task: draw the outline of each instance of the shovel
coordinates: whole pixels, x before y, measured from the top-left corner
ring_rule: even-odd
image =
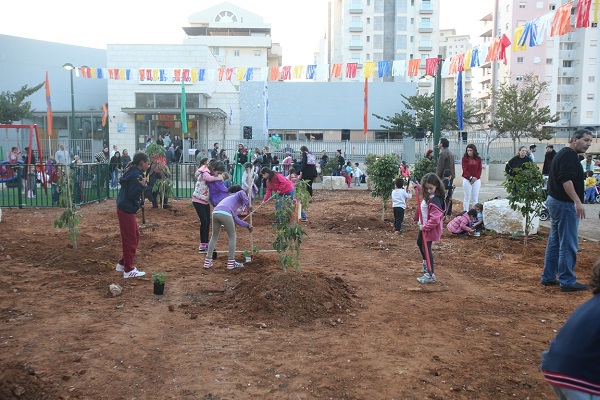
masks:
[[[140,232],[153,231],[158,227],[158,223],[151,223],[146,225],[145,212],[144,202],[143,199],[141,204],[142,216],[142,226],[138,228]]]

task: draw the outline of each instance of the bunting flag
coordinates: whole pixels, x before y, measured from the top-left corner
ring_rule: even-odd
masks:
[[[270,70],[270,80],[275,81],[277,81],[279,78],[279,67],[271,67]]]
[[[369,78],[373,76],[376,67],[376,63],[371,61],[372,62],[365,62],[363,65],[363,75],[365,78]]]
[[[342,64],[333,64],[332,67],[331,74],[329,74],[333,77],[337,78],[341,76]]]
[[[438,58],[427,58],[426,61],[426,70],[425,75],[434,76],[437,74],[438,66],[442,59]]]
[[[181,80],[181,116],[182,130],[182,134],[186,134],[188,132],[187,127],[187,123],[186,102],[185,81],[186,80],[182,79]]]
[[[49,138],[52,137],[52,133],[53,115],[51,99],[49,79],[48,76],[48,70],[46,73],[45,89],[46,91],[47,117],[47,133]]]
[[[458,130],[461,131],[464,129],[463,113],[464,109],[463,102],[463,93],[462,72],[460,71],[458,72],[457,83],[456,106],[456,112],[458,124]]]
[[[363,127],[363,134],[365,135],[367,134],[368,126],[368,78],[365,78],[364,91],[364,106]]]
[[[408,65],[408,76],[418,76],[419,74],[419,68],[421,61],[421,59],[410,59]]]
[[[355,78],[356,76],[357,71],[358,63],[347,63],[346,66],[346,72],[345,74],[346,78]]]
[[[281,74],[280,79],[285,80],[290,80],[291,78],[291,66],[284,66],[283,68],[282,66],[282,70]]]
[[[108,111],[105,103],[103,103],[102,106],[102,125],[103,127],[106,126],[107,119],[108,115]]]
[[[552,23],[550,36],[564,35],[574,30],[570,23],[571,12],[573,5],[573,1],[571,1],[566,4],[558,8],[555,15],[554,19]]]

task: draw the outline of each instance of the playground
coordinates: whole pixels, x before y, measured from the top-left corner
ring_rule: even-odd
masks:
[[[226,255],[220,252],[211,270],[201,268],[204,255],[198,254],[199,223],[189,200],[174,200],[170,209],[145,209],[146,223],[159,225],[143,232],[135,264],[148,276],[126,280],[113,269],[121,250],[115,202],[111,200],[82,206],[76,250],[65,232],[52,227],[63,211],[57,208],[2,209],[0,248],[0,398],[5,399],[408,399],[555,399],[538,370],[540,355],[574,309],[592,296],[590,292],[566,293],[539,284],[548,232],[545,227],[524,246],[523,238],[492,234],[458,239],[445,230],[441,242],[434,245],[437,283],[419,285],[421,258],[416,245],[415,202],[409,200],[403,237],[393,233],[391,209],[381,222],[381,202],[366,191],[317,191],[309,208],[300,258],[301,270],[281,271],[278,254],[271,251],[275,235],[271,226],[272,204],[260,208],[253,216],[253,242],[260,250],[243,269],[226,270]],[[592,265],[599,253],[599,243],[581,240],[576,272],[580,282],[588,282]],[[167,271],[164,296],[154,295],[151,272]],[[237,251],[250,248],[249,231],[238,228]],[[122,294],[113,297],[108,288],[113,283],[122,286]],[[226,250],[228,235],[221,235],[217,249]]]

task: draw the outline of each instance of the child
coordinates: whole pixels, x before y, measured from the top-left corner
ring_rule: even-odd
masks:
[[[261,205],[264,205],[270,198],[273,192],[278,195],[275,206],[276,210],[280,208],[282,203],[281,202],[285,197],[294,200],[295,189],[294,182],[291,181],[292,169],[290,169],[290,175],[286,178],[280,173],[271,170],[267,167],[263,167],[260,172],[261,176],[265,179],[267,189]],[[308,222],[303,209],[301,216],[303,222]],[[294,175],[297,176],[294,169]]]
[[[394,217],[394,223],[395,233],[398,234],[403,235],[402,230],[402,225],[404,218],[406,206],[406,199],[412,198],[412,194],[407,192],[404,188],[404,181],[401,177],[394,180],[395,184],[395,188],[392,192],[392,201]]]
[[[232,186],[231,176],[226,172],[225,171],[222,175],[224,184],[226,188],[228,188]]]
[[[283,168],[283,173],[285,177],[287,177],[292,164],[292,160],[291,151],[290,153],[289,151],[285,153],[286,157],[284,158],[282,162]]]
[[[452,173],[450,169],[445,169],[443,173],[443,181],[444,187],[446,191],[446,197],[445,201],[446,205],[446,211],[444,215],[444,220],[445,220],[452,215],[452,197],[455,187],[452,183]]]
[[[476,209],[477,215],[476,220],[471,224],[471,228],[475,229],[474,236],[478,238],[481,234],[481,232],[484,228],[483,217],[483,204],[477,202],[474,206],[475,211]]]
[[[37,187],[37,175],[35,165],[30,165],[28,170],[27,179],[27,187],[28,191],[27,198],[34,198],[36,197]]]
[[[58,181],[64,177],[63,163],[57,162],[53,167],[50,177],[49,182],[51,183],[52,195],[52,204],[59,204],[59,199],[60,193],[58,190]]]
[[[399,167],[399,173],[402,179],[404,180],[408,188],[408,184],[410,181],[410,174],[409,167],[406,161],[402,161],[400,166]]]
[[[300,176],[296,174],[296,170],[294,168],[290,168],[289,173],[287,177],[294,185],[295,188],[295,184],[300,178]],[[307,222],[307,218],[304,209],[302,209],[301,212],[301,218],[302,222]]]
[[[228,190],[225,185],[223,179],[222,175],[225,171],[225,165],[222,161],[216,160],[211,160],[208,165],[210,173],[213,177],[221,177],[217,180],[207,181],[209,192],[210,203],[215,207],[225,198],[228,196]]]
[[[355,163],[355,166],[352,173],[353,173],[354,186],[356,186],[360,187],[361,177],[363,174],[359,167],[359,163]]]
[[[135,214],[139,210],[142,200],[142,196],[147,184],[145,173],[151,164],[148,155],[143,152],[138,152],[133,158],[126,168],[122,176],[119,180],[121,187],[118,193],[117,202],[117,214],[119,222],[120,233],[122,244],[122,255],[116,266],[116,271],[123,272],[123,278],[129,278],[144,276],[145,272],[139,271],[133,264],[139,241],[140,235]]]
[[[596,190],[597,180],[594,176],[592,170],[588,170],[586,173],[585,186],[585,198],[584,203],[588,203],[591,204],[595,203],[595,194]]]
[[[208,166],[208,158],[204,157],[199,162],[199,167],[195,174],[197,180],[194,191],[192,195],[192,202],[200,221],[200,236],[199,253],[207,252],[209,238],[210,226],[210,197],[208,183],[209,182],[220,180],[224,179],[220,175],[216,176],[211,175]]]
[[[420,231],[417,240],[417,244],[421,252],[423,260],[422,277],[417,278],[419,283],[434,283],[436,279],[434,271],[434,262],[431,245],[433,241],[439,241],[443,230],[443,219],[445,207],[444,201],[445,195],[445,191],[442,183],[435,173],[428,173],[421,179],[421,186],[423,193],[423,199],[420,207],[421,213],[421,218],[419,228]],[[426,253],[430,262],[428,267]]]
[[[241,220],[237,215],[237,210],[243,207],[250,207],[248,198],[240,185],[234,185],[229,188],[231,195],[222,200],[214,209],[212,216],[212,236],[208,247],[207,254],[204,263],[204,268],[209,270],[213,265],[213,261],[211,257],[215,248],[220,232],[222,225],[229,236],[228,258],[227,269],[232,270],[232,269],[244,267],[244,265],[235,261],[236,235],[235,224],[246,228],[252,233],[253,227],[246,222]]]
[[[344,176],[346,183],[349,189],[351,187],[352,179],[352,170],[351,163],[349,160],[343,168],[343,173],[342,175]]]
[[[463,212],[450,221],[447,226],[447,229],[454,234],[456,234],[459,238],[463,238],[473,231],[472,225],[477,219],[477,211],[474,209],[472,209],[467,212]]]

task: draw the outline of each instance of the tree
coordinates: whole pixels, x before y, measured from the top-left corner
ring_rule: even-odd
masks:
[[[546,198],[546,194],[544,189],[545,181],[538,167],[534,163],[526,162],[523,167],[514,169],[514,175],[505,174],[506,178],[503,184],[508,194],[509,205],[512,209],[521,213],[525,219],[525,234],[524,243],[527,247],[527,240],[534,216],[539,216],[542,204]]]
[[[20,121],[31,115],[34,110],[31,107],[31,102],[23,100],[36,92],[42,87],[44,86],[44,82],[43,82],[29,89],[27,85],[22,86],[20,90],[16,92],[12,92],[4,91],[0,93],[0,124],[10,124],[16,121]]]
[[[406,109],[396,114],[392,117],[384,117],[374,114],[372,115],[388,123],[388,125],[380,125],[384,129],[403,132],[403,136],[413,137],[416,126],[422,128],[427,132],[433,132],[434,110],[434,94],[418,94],[410,97],[402,96],[406,101],[401,101]],[[440,119],[441,123],[441,129],[450,130],[458,130],[458,122],[456,114],[456,104],[454,99],[446,99],[442,104]],[[469,103],[465,103],[463,111],[464,124],[468,125],[478,121],[476,109]]]
[[[508,135],[513,141],[514,152],[516,153],[516,144],[521,138],[532,137],[542,140],[551,139],[553,130],[546,125],[560,120],[558,114],[552,115],[549,106],[541,106],[543,96],[547,91],[549,86],[548,82],[541,82],[531,73],[524,77],[522,82],[514,84],[507,82],[502,83],[496,93],[497,107],[490,127],[497,131],[499,135],[504,134]]]
[[[155,174],[156,179],[152,188],[152,192],[159,198],[157,199],[160,208],[163,208],[165,195],[171,197],[173,194],[173,186],[170,179],[171,173],[166,161],[164,147],[155,143],[151,143],[145,150],[151,161],[151,165],[149,170],[150,174]]]
[[[382,211],[381,220],[384,220],[387,207],[387,201],[391,198],[391,194],[394,188],[394,180],[398,174],[398,168],[400,161],[397,156],[389,155],[385,155],[376,159],[369,167],[369,178],[373,185],[372,197],[380,197],[382,202]]]
[[[422,157],[417,160],[413,169],[413,178],[419,182],[422,178],[424,176],[428,173],[436,173],[436,165],[433,160],[426,157]]]

